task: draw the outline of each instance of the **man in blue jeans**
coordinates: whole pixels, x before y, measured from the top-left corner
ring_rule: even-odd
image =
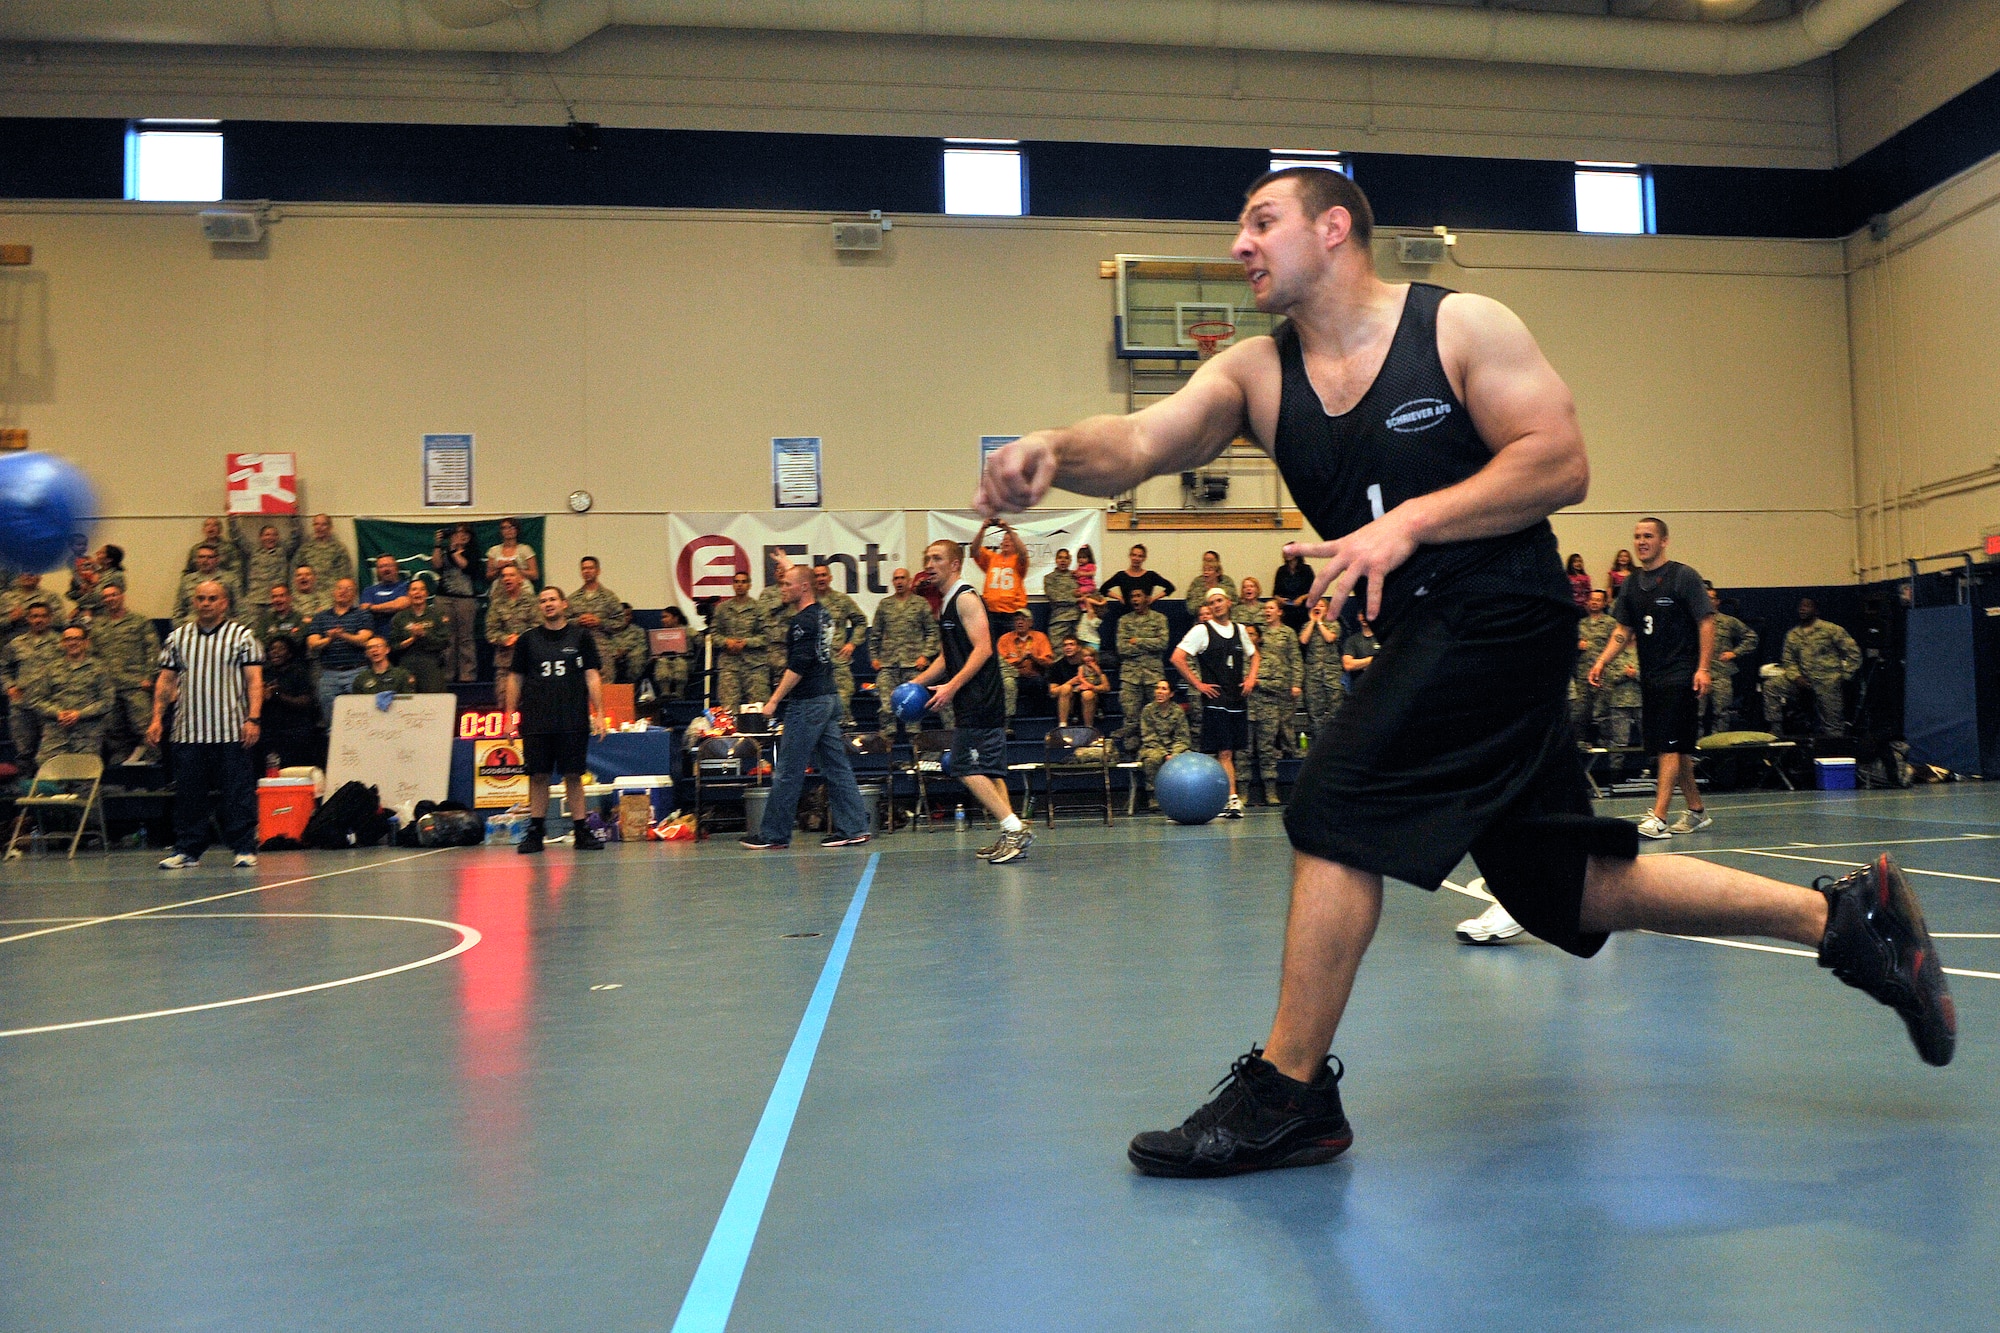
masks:
[[[844,847],[868,842],[867,817],[851,767],[841,729],[841,705],[834,679],[833,622],[816,600],[811,568],[787,563],[781,569],[783,603],[794,611],[786,635],[786,669],[764,708],[771,714],[785,703],[774,778],[761,829],[748,831],[740,844],[750,850],[779,850],[789,845],[808,763],[814,764],[828,785],[831,831],[820,843],[826,847]]]
[[[335,582],[332,607],[316,614],[310,622],[307,642],[310,653],[317,658],[322,729],[330,729],[333,719],[333,700],[347,692],[366,664],[365,644],[374,635],[372,615],[356,604],[356,586],[352,578],[341,578]]]

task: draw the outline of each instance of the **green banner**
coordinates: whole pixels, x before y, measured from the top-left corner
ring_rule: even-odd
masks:
[[[431,564],[433,548],[441,532],[447,539],[456,521],[433,524],[429,523],[356,518],[355,522],[360,570],[366,575],[365,582],[373,582],[372,569],[374,560],[385,553],[395,559],[405,579],[424,573],[435,587],[436,577]],[[484,554],[502,541],[499,519],[471,521],[474,551],[480,557],[474,584],[484,591]],[[545,517],[535,516],[517,518],[520,543],[533,549],[545,572],[547,556],[544,546]]]

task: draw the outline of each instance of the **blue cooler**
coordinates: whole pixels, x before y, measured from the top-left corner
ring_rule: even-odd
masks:
[[[1824,791],[1852,791],[1857,789],[1855,758],[1820,758],[1814,760],[1817,788]]]

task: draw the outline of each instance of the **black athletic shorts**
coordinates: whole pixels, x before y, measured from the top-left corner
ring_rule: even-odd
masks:
[[[1528,931],[1576,955],[1592,956],[1606,936],[1581,932],[1578,918],[1589,856],[1634,857],[1637,853],[1637,828],[1627,821],[1596,818],[1569,722],[1568,689],[1577,651],[1575,611],[1553,602],[1521,597],[1421,604],[1391,628],[1378,655],[1305,759],[1285,821],[1293,847],[1308,854],[1435,890],[1468,851],[1496,897]]]
[[[1691,754],[1696,751],[1700,733],[1701,697],[1694,693],[1691,680],[1655,687],[1641,683],[1644,752],[1650,756],[1670,753]]]
[[[587,772],[587,753],[590,736],[588,730],[548,734],[527,734],[522,737],[525,767],[529,776],[536,777],[557,773],[566,777]]]
[[[1247,708],[1240,702],[1229,706],[1216,701],[1205,701],[1202,712],[1198,749],[1203,753],[1212,755],[1225,751],[1238,751],[1248,748]]]
[[[976,728],[960,727],[955,730],[952,746],[949,777],[983,776],[1005,782],[1007,775],[1007,744],[1004,728]]]

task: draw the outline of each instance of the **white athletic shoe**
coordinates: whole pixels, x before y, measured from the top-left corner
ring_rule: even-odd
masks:
[[[1500,945],[1524,934],[1524,928],[1514,920],[1504,907],[1496,901],[1488,909],[1478,916],[1458,923],[1454,933],[1461,942],[1477,945]]]
[[[1240,819],[1244,817],[1244,806],[1240,795],[1231,795],[1227,801],[1221,817],[1225,819]]]
[[[1655,815],[1649,813],[1640,820],[1637,827],[1639,835],[1649,839],[1660,840],[1669,838],[1671,834],[1667,825]]]
[[[1684,810],[1681,816],[1669,828],[1669,833],[1679,835],[1695,833],[1707,830],[1713,826],[1714,820],[1705,810],[1700,811]]]
[[[258,858],[254,853],[235,854],[233,861],[233,868],[255,868],[258,864]]]
[[[199,857],[192,858],[180,853],[176,852],[161,860],[158,864],[160,869],[171,870],[192,869],[199,866]]]

